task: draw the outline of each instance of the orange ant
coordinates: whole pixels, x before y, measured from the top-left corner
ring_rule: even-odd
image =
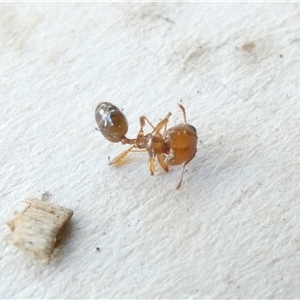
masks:
[[[126,117],[119,108],[108,102],[101,102],[96,108],[95,113],[95,117],[99,130],[108,141],[116,143],[119,142],[132,146],[108,163],[112,165],[122,161],[130,152],[142,152],[147,151],[149,155],[149,166],[150,174],[154,176],[155,168],[155,158],[156,156],[160,165],[167,173],[169,169],[168,166],[179,165],[183,164],[183,167],[180,180],[176,188],[179,189],[182,182],[185,167],[194,157],[197,151],[197,133],[195,127],[187,123],[185,108],[180,104],[178,104],[183,113],[184,123],[167,129],[167,123],[171,115],[170,111],[155,127],[145,116],[140,117],[140,129],[136,139],[129,139],[125,136],[128,130],[128,123]],[[143,129],[146,122],[153,128],[152,132],[145,135]],[[162,128],[163,132],[161,133]]]

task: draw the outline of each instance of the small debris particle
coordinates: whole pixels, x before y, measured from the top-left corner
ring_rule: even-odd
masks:
[[[100,248],[98,247],[95,248],[97,249],[95,250],[100,251]]]
[[[252,41],[251,43],[244,44],[242,47],[242,49],[246,52],[251,53],[255,47],[255,45]]]
[[[27,201],[27,206],[21,213],[17,213],[11,221],[6,223],[12,232],[12,244],[37,261],[42,264],[47,265],[49,264],[51,256],[55,248],[59,244],[58,241],[61,241],[62,230],[64,226],[71,218],[73,214],[72,210],[60,206],[52,205],[38,199],[32,199]],[[46,196],[52,195],[46,191],[42,197],[43,201]]]

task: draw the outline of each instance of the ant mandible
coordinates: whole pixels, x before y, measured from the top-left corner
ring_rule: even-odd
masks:
[[[109,162],[109,166],[122,161],[130,152],[142,152],[147,151],[149,155],[149,166],[150,174],[154,176],[155,168],[155,160],[156,156],[161,167],[168,173],[168,166],[179,165],[183,164],[181,177],[176,189],[180,188],[182,181],[185,167],[194,157],[197,151],[197,133],[195,127],[187,123],[185,109],[181,104],[177,104],[183,112],[184,124],[180,124],[170,128],[167,131],[167,124],[171,115],[170,111],[155,127],[145,116],[140,117],[140,129],[135,139],[130,139],[125,136],[128,130],[128,123],[126,117],[118,107],[108,102],[101,102],[96,108],[95,113],[95,117],[99,130],[108,141],[116,143],[119,142],[131,145],[128,149]],[[145,135],[143,129],[146,122],[153,128],[152,132]]]

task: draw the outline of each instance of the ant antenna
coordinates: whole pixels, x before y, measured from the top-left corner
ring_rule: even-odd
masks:
[[[182,111],[183,112],[184,120],[185,124],[187,124],[186,117],[186,112],[184,107],[179,103],[178,104],[178,105]]]

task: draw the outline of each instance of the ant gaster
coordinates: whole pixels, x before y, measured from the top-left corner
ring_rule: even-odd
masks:
[[[168,166],[179,165],[183,164],[181,177],[176,189],[179,189],[181,185],[185,167],[194,157],[197,151],[197,133],[195,127],[187,123],[185,109],[181,104],[177,104],[183,112],[184,124],[180,124],[172,127],[167,130],[167,124],[171,115],[170,111],[155,127],[145,116],[140,117],[140,129],[135,139],[130,139],[125,136],[128,130],[128,123],[126,117],[118,107],[108,102],[101,102],[96,108],[95,113],[95,117],[99,130],[108,141],[116,143],[119,142],[131,145],[128,149],[124,151],[118,156],[109,162],[109,166],[122,161],[130,152],[142,152],[147,151],[149,155],[149,166],[150,174],[154,176],[155,168],[155,160],[156,156],[161,167],[168,173]],[[152,133],[144,134],[144,127],[147,122],[152,128]]]

